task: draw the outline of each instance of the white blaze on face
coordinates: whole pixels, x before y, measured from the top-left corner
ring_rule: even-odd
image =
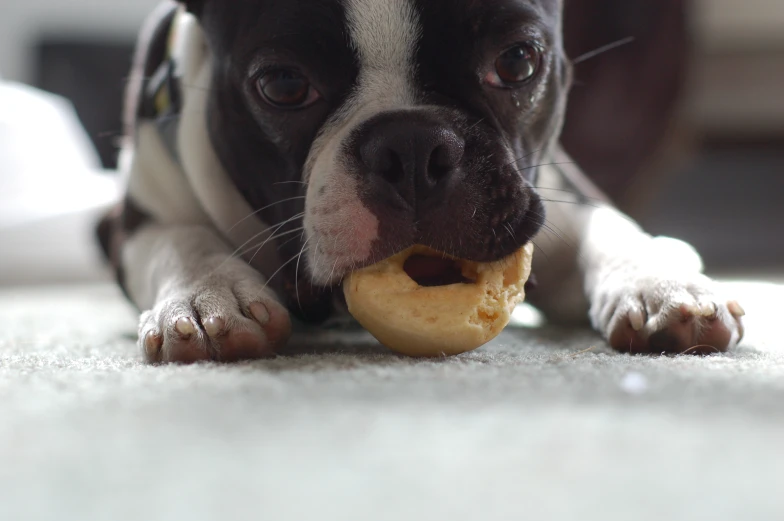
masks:
[[[346,0],[346,13],[351,42],[359,59],[359,73],[356,87],[345,103],[324,127],[314,143],[305,168],[305,179],[308,183],[304,224],[307,236],[307,256],[311,274],[315,282],[323,284],[334,283],[356,264],[367,260],[378,234],[378,219],[359,200],[357,176],[348,170],[343,156],[343,144],[354,128],[381,112],[404,109],[416,104],[414,85],[415,55],[421,31],[417,14],[410,0]]]

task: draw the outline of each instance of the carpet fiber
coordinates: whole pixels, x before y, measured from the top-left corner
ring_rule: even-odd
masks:
[[[142,364],[134,346],[135,316],[113,286],[94,286],[4,290],[0,301],[0,520],[189,520],[247,518],[275,520],[404,520],[589,519],[784,520],[784,344],[777,333],[784,286],[739,283],[736,289],[749,313],[747,342],[733,353],[706,357],[640,357],[613,353],[591,332],[548,328],[507,330],[495,343],[475,352],[446,360],[416,361],[389,354],[363,334],[338,331],[301,335],[288,357],[234,366],[151,367]]]

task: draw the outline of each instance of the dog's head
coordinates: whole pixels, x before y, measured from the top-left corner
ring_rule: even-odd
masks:
[[[497,260],[513,252],[536,235],[544,220],[542,203],[532,188],[537,167],[557,139],[565,107],[569,70],[561,39],[561,0],[209,0],[186,1],[188,8],[200,18],[213,58],[214,68],[208,115],[211,140],[225,168],[253,208],[260,209],[269,225],[291,220],[281,231],[304,225],[303,240],[284,245],[284,261],[304,251],[300,276],[317,286],[336,285],[350,270],[373,263],[418,242],[458,257],[481,261]]]

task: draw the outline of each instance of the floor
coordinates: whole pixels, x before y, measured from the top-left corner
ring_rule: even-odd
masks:
[[[6,289],[0,295],[0,520],[199,520],[247,517],[275,520],[354,520],[647,519],[784,520],[784,344],[778,334],[777,305],[784,296],[784,285],[736,284],[734,288],[748,310],[748,341],[733,353],[706,357],[635,357],[611,353],[592,332],[548,328],[507,330],[495,343],[470,354],[445,360],[416,361],[389,354],[362,333],[337,330],[301,335],[289,354],[273,360],[234,366],[152,367],[142,364],[134,346],[134,316],[115,288],[107,285]]]

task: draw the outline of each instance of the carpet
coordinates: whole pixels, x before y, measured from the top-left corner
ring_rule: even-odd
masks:
[[[549,327],[509,329],[488,347],[455,358],[419,361],[391,355],[362,332],[302,332],[286,357],[234,366],[205,365],[152,367],[142,364],[134,344],[135,317],[114,286],[99,285],[4,289],[0,297],[0,520],[194,520],[251,518],[269,520],[499,520],[503,519],[588,520],[784,520],[784,342],[780,341],[778,316],[784,285],[737,283],[735,289],[748,311],[748,339],[735,352],[707,357],[642,357],[613,353],[592,332]]]

